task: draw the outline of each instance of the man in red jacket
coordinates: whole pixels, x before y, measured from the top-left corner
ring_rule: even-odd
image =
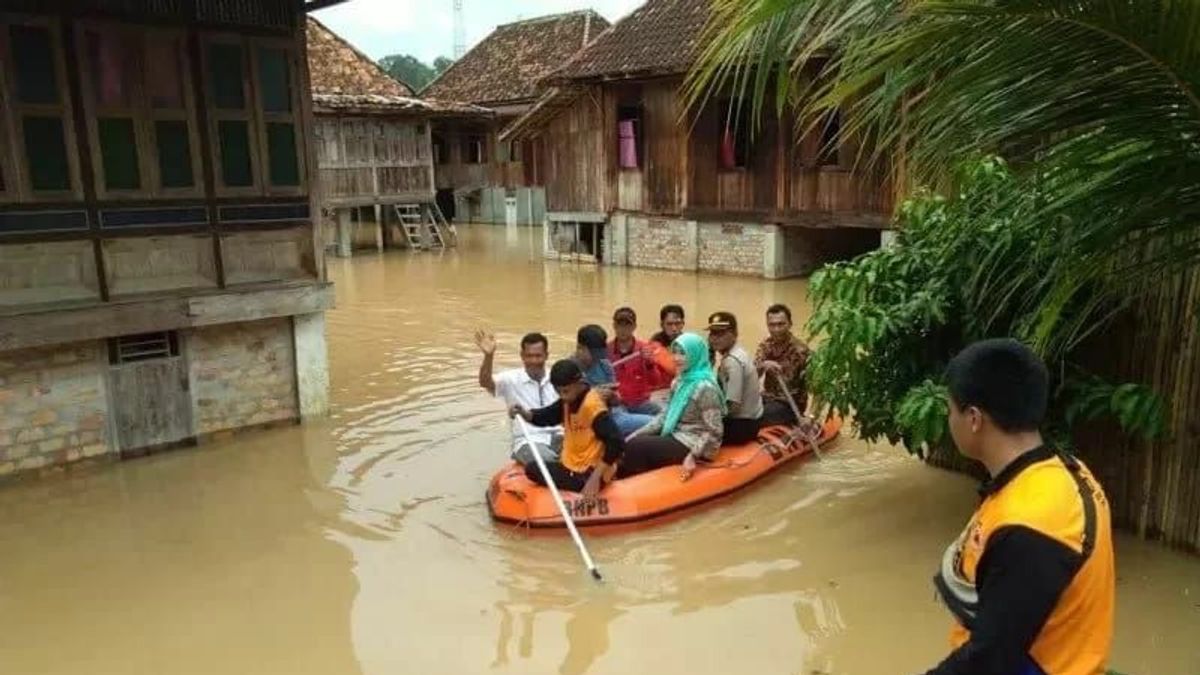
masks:
[[[660,409],[659,405],[651,401],[651,395],[654,391],[668,389],[674,376],[675,365],[668,351],[654,342],[645,342],[636,338],[635,333],[637,326],[636,314],[632,308],[622,307],[614,312],[613,321],[614,337],[608,344],[609,360],[613,363],[621,402],[631,412],[645,414],[656,414]]]

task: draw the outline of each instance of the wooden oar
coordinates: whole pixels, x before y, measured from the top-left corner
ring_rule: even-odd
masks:
[[[776,371],[772,371],[792,410],[798,425],[802,422],[802,415],[787,384],[780,373]],[[810,442],[817,460],[823,460],[819,447],[819,440]]]
[[[522,417],[518,416],[514,418],[518,424],[522,434],[529,445],[535,460],[546,485],[549,489],[588,570],[597,581],[602,581],[602,577],[590,555],[571,517],[535,443],[531,437],[527,424]]]

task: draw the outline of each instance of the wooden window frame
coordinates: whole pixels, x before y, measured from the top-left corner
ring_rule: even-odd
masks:
[[[479,133],[469,133],[462,139],[461,146],[463,151],[462,164],[467,165],[482,165],[487,164],[487,148],[486,135]],[[479,147],[478,160],[471,160],[472,153],[471,150],[476,143]]]
[[[254,108],[258,99],[253,82],[255,78],[251,40],[237,34],[208,34],[202,38],[202,69],[207,99],[203,103],[207,112],[210,142],[208,151],[212,153],[215,194],[219,197],[257,196],[263,194],[262,159],[259,144],[258,121]],[[211,48],[215,45],[236,45],[243,50],[242,79],[244,107],[240,110],[222,109],[215,106],[214,87],[211,65]],[[251,186],[225,186],[219,130],[219,123],[225,121],[242,121],[247,123],[247,140],[251,165],[250,170]]]
[[[100,108],[93,81],[88,72],[80,73],[96,190],[98,199],[129,198],[198,198],[204,195],[204,182],[200,152],[204,151],[200,142],[191,74],[191,61],[185,31],[155,28],[114,22],[80,21],[77,25],[77,45],[81,66],[86,62],[88,32],[107,34],[117,33],[126,39],[137,39],[142,42],[143,70],[135,84],[133,108]],[[139,189],[108,189],[99,137],[99,118],[112,116],[132,118],[137,140],[138,164],[142,185]],[[183,94],[183,109],[157,109],[152,106],[148,91],[147,64],[150,38],[177,39],[183,48],[178,52],[182,74],[181,86]],[[193,185],[187,188],[168,188],[163,186],[158,157],[156,123],[162,121],[181,121],[187,123]]]
[[[617,168],[619,172],[628,173],[639,173],[645,170],[648,147],[645,130],[645,107],[641,99],[633,100],[618,101],[615,112],[616,127],[615,132],[617,143],[615,150]],[[621,166],[620,123],[627,120],[634,121],[635,166],[631,167]]]
[[[30,203],[83,201],[83,188],[75,129],[72,93],[66,70],[63,35],[59,23],[53,18],[15,14],[0,14],[0,65],[4,72],[0,74],[0,86],[5,86],[4,109],[0,111],[0,120],[4,125],[0,135],[8,140],[0,154],[0,169],[5,171],[5,191],[0,194],[0,201]],[[29,104],[19,101],[16,94],[15,60],[11,52],[10,29],[13,24],[45,28],[50,31],[60,100],[57,104]],[[31,171],[24,164],[27,156],[22,119],[27,115],[56,117],[62,120],[64,145],[66,152],[68,178],[72,187],[68,190],[33,190]]]
[[[817,129],[818,136],[817,155],[815,159],[816,168],[826,171],[834,171],[845,170],[842,160],[844,141],[842,134],[843,130],[841,110],[836,108],[829,111],[822,116]],[[836,124],[836,130],[832,133],[836,142],[831,148],[827,148],[827,136],[830,122]]]
[[[287,38],[246,36],[226,33],[209,33],[202,36],[203,70],[206,90],[209,96],[203,103],[207,112],[214,164],[215,192],[218,197],[271,196],[306,196],[310,191],[305,141],[307,130],[302,112],[300,53],[294,41]],[[237,45],[243,52],[243,87],[246,105],[241,111],[217,108],[211,94],[214,90],[210,60],[212,45]],[[248,123],[252,185],[241,187],[225,185],[220,147],[219,124],[224,121],[240,121]],[[280,49],[287,55],[291,110],[287,112],[267,112],[263,105],[263,88],[260,79],[260,49]],[[293,125],[297,169],[299,180],[296,186],[275,186],[270,183],[270,162],[267,127],[271,122]]]
[[[717,168],[719,173],[740,173],[749,171],[752,165],[753,140],[747,125],[752,124],[748,117],[753,114],[752,107],[744,100],[737,101],[726,98],[718,100],[718,111],[719,117],[717,151]],[[721,157],[725,134],[728,129],[733,135],[734,149],[734,166],[724,166]],[[744,144],[741,153],[742,162],[738,164],[739,142]],[[733,108],[734,103],[738,104],[740,110]]]
[[[8,108],[9,94],[7,70],[10,59],[7,46],[8,38],[7,24],[0,18],[0,204],[9,203],[15,201],[19,192],[19,185],[13,162],[12,152],[13,148],[11,118]]]
[[[293,40],[282,38],[247,38],[252,94],[251,100],[255,107],[253,111],[257,117],[256,131],[259,150],[259,177],[265,196],[302,196],[307,194],[306,155],[304,142],[306,131],[303,124],[299,59],[300,55]],[[290,112],[266,112],[263,100],[264,89],[260,80],[260,53],[261,49],[278,49],[283,51],[287,58],[289,83]],[[293,142],[296,159],[298,182],[296,186],[273,186],[270,181],[270,161],[267,128],[270,123],[292,124],[293,130]]]

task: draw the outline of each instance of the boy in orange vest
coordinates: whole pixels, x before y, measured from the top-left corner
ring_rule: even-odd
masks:
[[[558,488],[580,493],[584,500],[592,500],[612,473],[611,469],[624,453],[625,442],[609,412],[607,404],[599,391],[588,386],[578,363],[572,360],[560,360],[551,368],[550,379],[559,396],[559,400],[548,406],[531,411],[515,404],[510,410],[510,416],[520,416],[535,426],[552,427],[562,424],[564,430],[563,445],[559,460],[546,463],[548,472]],[[525,468],[527,477],[538,484],[546,484],[536,463],[529,463]]]

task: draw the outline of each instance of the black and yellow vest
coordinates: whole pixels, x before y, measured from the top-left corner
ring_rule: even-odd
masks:
[[[947,550],[935,582],[942,597],[957,620],[950,634],[953,649],[968,642],[978,599],[975,589],[977,568],[992,533],[1007,526],[1021,526],[1035,530],[1081,554],[1082,563],[1031,646],[1028,656],[1047,675],[1096,675],[1104,673],[1112,639],[1115,597],[1115,570],[1109,505],[1101,487],[1086,467],[1076,459],[1038,448],[1019,458],[1015,474],[985,490],[984,499],[960,537]]]

